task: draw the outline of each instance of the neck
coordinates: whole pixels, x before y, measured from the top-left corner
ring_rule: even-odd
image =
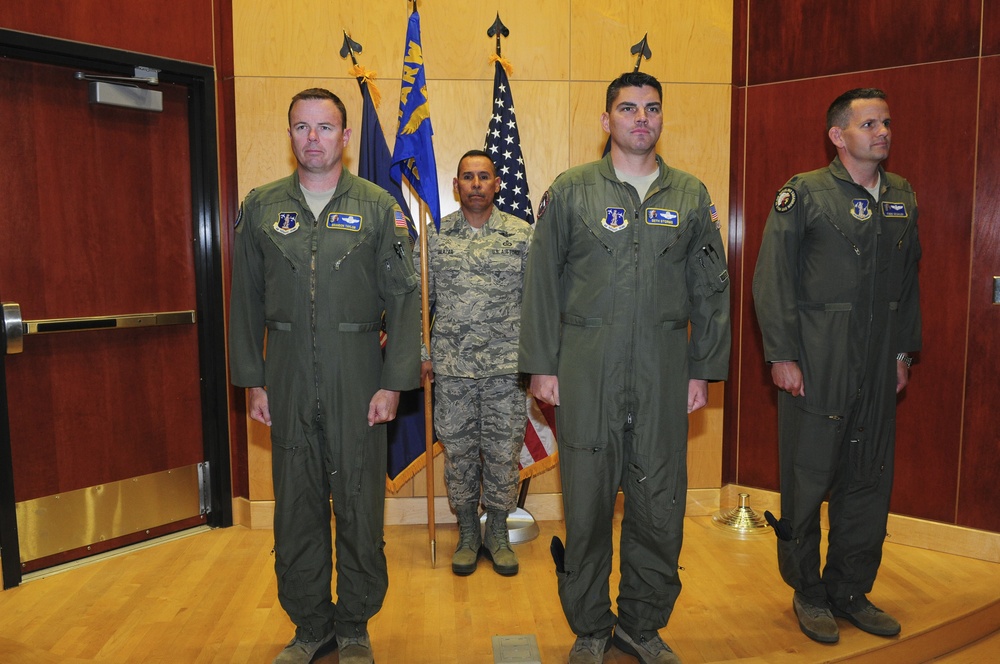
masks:
[[[463,208],[462,212],[465,219],[470,226],[477,229],[482,228],[489,219],[492,212],[492,206],[483,212],[476,212]]]
[[[622,151],[612,144],[611,151],[611,157],[613,165],[618,170],[630,176],[646,176],[655,171],[658,167],[655,152],[651,151],[647,153],[639,154],[633,154]]]
[[[336,188],[342,173],[342,164],[339,164],[329,171],[318,173],[306,170],[300,167],[298,170],[299,182],[306,190],[317,192],[329,191]]]
[[[862,162],[852,161],[845,161],[841,156],[841,160],[849,174],[856,183],[866,188],[870,188],[876,185],[879,180],[879,163]]]

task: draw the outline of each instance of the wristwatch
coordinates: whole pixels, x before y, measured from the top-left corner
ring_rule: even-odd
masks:
[[[913,362],[913,358],[906,353],[899,353],[896,357],[897,361],[903,362],[908,366],[906,367],[911,367]]]

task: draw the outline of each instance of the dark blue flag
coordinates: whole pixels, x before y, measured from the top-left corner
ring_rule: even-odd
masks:
[[[424,392],[420,389],[401,393],[400,401],[395,419],[387,423],[388,450],[387,463],[387,487],[394,493],[424,466],[425,441]],[[390,177],[391,157],[367,81],[359,77],[363,103],[358,175],[387,190],[396,200],[405,215],[408,210],[400,185]],[[411,219],[407,216],[407,224],[411,237],[416,239],[416,231]]]
[[[358,78],[363,102],[358,175],[383,188],[391,194],[407,217],[407,223],[411,238],[416,238],[416,231],[400,186],[391,176],[391,156],[367,82],[363,79]]]

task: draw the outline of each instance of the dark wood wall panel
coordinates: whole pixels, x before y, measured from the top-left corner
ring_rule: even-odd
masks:
[[[976,196],[976,217],[970,298],[969,356],[961,473],[958,504],[958,523],[966,526],[1000,532],[1000,440],[997,424],[998,384],[1000,377],[1000,305],[992,305],[993,277],[1000,274],[1000,144],[1000,56],[983,59],[982,69],[983,90],[981,104]]]
[[[236,134],[235,83],[233,49],[232,0],[215,0],[215,10],[217,31],[216,48],[216,84],[220,163],[219,175],[220,185],[220,221],[222,225],[222,245],[225,275],[229,273],[235,223],[239,210],[237,169]],[[234,497],[249,498],[249,484],[245,391],[229,384],[229,419],[231,446],[232,492]],[[224,298],[227,309],[225,318],[228,322],[228,307],[230,300],[230,281],[227,277],[224,281]]]
[[[213,3],[206,0],[173,0],[169,2],[153,2],[129,0],[5,0],[0,3],[0,26],[9,29],[208,65],[213,65]]]
[[[874,86],[886,89],[893,115],[893,150],[886,167],[907,177],[916,188],[920,205],[920,231],[924,249],[921,277],[925,351],[914,371],[914,380],[899,405],[896,488],[893,511],[937,520],[953,520],[957,478],[964,353],[963,344],[954,342],[965,338],[968,251],[972,216],[977,70],[975,59],[754,87],[747,92],[746,155],[743,198],[744,226],[741,249],[744,277],[738,289],[743,325],[739,332],[740,363],[739,388],[738,483],[777,489],[776,395],[765,363],[751,295],[752,277],[764,225],[776,192],[792,174],[825,166],[836,155],[824,131],[825,110],[834,97],[849,88]],[[926,127],[951,126],[950,141],[927,141]],[[948,105],[927,103],[932,99],[952,99]]]
[[[731,314],[733,340],[727,388],[724,393],[723,429],[725,442],[731,440],[735,444],[724,444],[722,452],[722,484],[738,482],[739,417],[741,392],[738,388],[742,355],[739,332],[746,321],[736,293],[740,293],[745,273],[743,262],[743,245],[744,221],[743,198],[739,195],[730,196],[727,252],[732,298]],[[739,194],[744,178],[744,121],[746,105],[746,87],[734,87],[732,100],[730,158],[730,191]]]
[[[846,0],[824,3],[807,0],[761,0],[750,3],[749,34],[749,85],[961,58],[976,57],[979,51],[982,0]]]
[[[968,274],[974,193],[978,71],[978,60],[965,60],[889,71],[886,86],[893,115],[893,148],[886,167],[908,178],[916,190],[920,211],[920,234],[923,253],[920,266],[921,304],[923,316],[923,350],[911,374],[911,383],[901,397],[897,413],[896,477],[892,503],[893,512],[953,522],[960,459],[962,398],[968,313]],[[928,127],[949,127],[947,141],[928,140]]]
[[[1000,3],[995,0],[985,0],[983,8],[983,40],[982,55],[987,56],[1000,55]]]

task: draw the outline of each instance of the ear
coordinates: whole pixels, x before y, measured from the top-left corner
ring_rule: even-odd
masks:
[[[459,197],[459,181],[457,177],[456,177],[454,178],[453,179],[453,190],[455,195]]]
[[[834,145],[839,148],[843,148],[845,143],[842,134],[842,129],[837,126],[832,126],[828,131],[828,136]]]
[[[604,112],[601,116],[601,124],[604,132],[610,134],[610,118],[608,113]]]
[[[352,128],[345,128],[343,132],[343,146],[346,147],[350,138],[352,134]]]
[[[501,186],[501,182],[500,177],[495,175],[494,178],[494,194],[499,193]]]

